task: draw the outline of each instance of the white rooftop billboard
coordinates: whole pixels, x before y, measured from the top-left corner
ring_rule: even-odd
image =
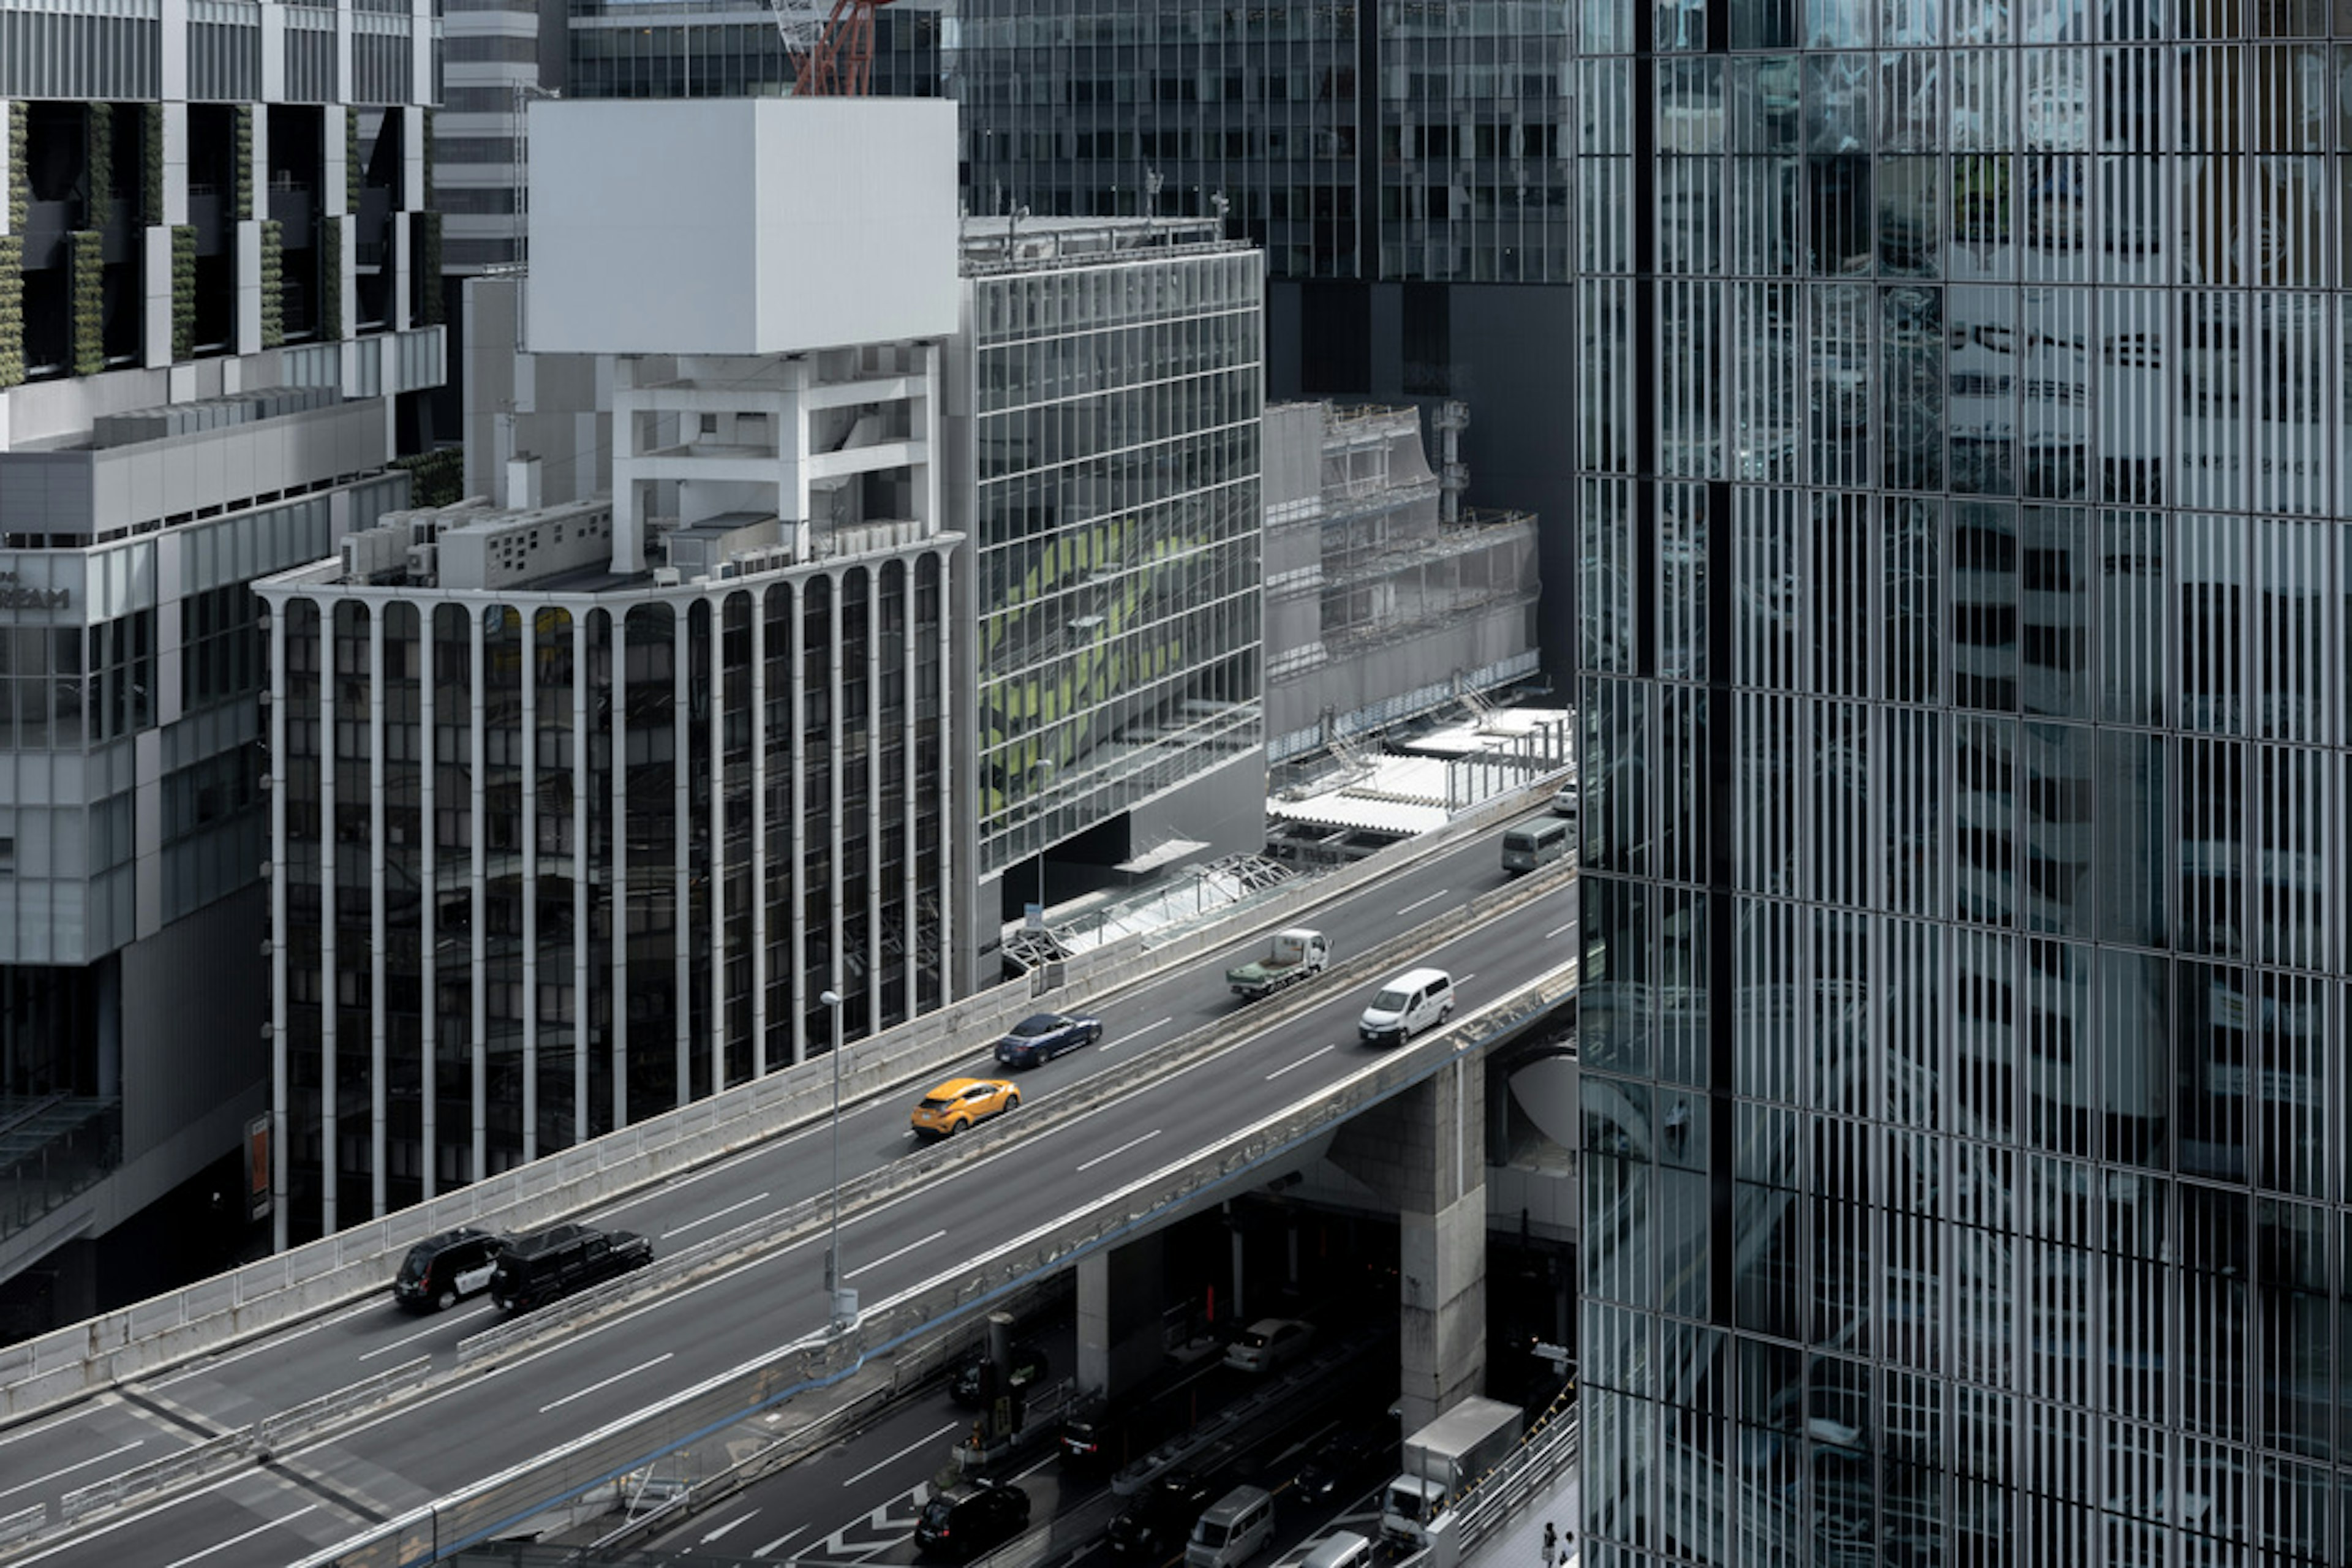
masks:
[[[530,107],[528,346],[533,353],[765,354],[950,334],[957,326],[958,212],[955,104],[945,100],[806,99],[540,101]]]

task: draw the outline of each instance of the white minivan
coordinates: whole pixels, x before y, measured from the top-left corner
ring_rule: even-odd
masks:
[[[1216,1501],[1201,1517],[1189,1536],[1184,1553],[1184,1568],[1236,1568],[1265,1547],[1271,1540],[1276,1521],[1272,1495],[1259,1488],[1244,1485],[1234,1488]]]
[[[1449,973],[1436,968],[1415,968],[1387,981],[1360,1018],[1360,1039],[1373,1045],[1401,1044],[1425,1029],[1446,1021],[1454,1008],[1454,985]]]

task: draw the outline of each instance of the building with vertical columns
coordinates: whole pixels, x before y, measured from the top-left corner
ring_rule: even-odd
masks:
[[[479,504],[394,517],[341,552],[263,584],[272,608],[277,1078],[289,1237],[352,1223],[828,1049],[835,990],[845,1038],[890,1026],[967,992],[1000,942],[1007,900],[1181,839],[1192,850],[1255,848],[1264,830],[1257,588],[1258,258],[1202,222],[957,233],[951,104],[819,100],[536,106],[530,276],[475,281],[468,401],[496,404]],[[527,353],[493,353],[521,321]]]
[[[2334,1564],[2352,1556],[2352,1251],[2345,803],[2352,742],[2345,649],[2352,626],[2352,382],[2343,248],[2349,62],[2322,11],[2103,0],[2088,5],[1592,5],[1580,10],[1578,175],[1588,238],[1574,443],[1582,496],[1583,1553],[1609,1564],[1791,1562]]]
[[[0,0],[0,1120],[10,1132],[0,1160],[0,1339],[148,1294],[232,1261],[260,1202],[245,1177],[247,1125],[268,1110],[262,645],[254,579],[322,554],[409,495],[386,461],[425,438],[420,403],[444,377],[426,113],[436,93],[432,5],[91,7]]]
[[[288,1128],[289,1236],[330,1230],[532,1159],[823,1050],[833,1025],[819,994],[839,991],[845,1030],[864,1034],[943,1004],[948,882],[949,564],[959,538],[938,528],[927,496],[896,515],[791,535],[767,512],[720,514],[664,530],[666,566],[617,571],[611,503],[403,514],[346,542],[342,556],[267,583],[284,762],[278,791],[279,1113]],[[897,383],[915,420],[935,395],[934,351],[851,350],[821,384],[875,396]]]

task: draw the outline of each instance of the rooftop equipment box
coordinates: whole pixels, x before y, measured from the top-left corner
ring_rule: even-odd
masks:
[[[538,353],[770,354],[947,335],[957,329],[956,104],[944,100],[805,99],[539,101],[530,106],[528,347]]]

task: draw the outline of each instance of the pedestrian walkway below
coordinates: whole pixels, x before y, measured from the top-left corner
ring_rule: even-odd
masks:
[[[1544,1568],[1543,1536],[1547,1521],[1559,1531],[1561,1555],[1558,1563],[1573,1565],[1580,1556],[1576,1531],[1580,1519],[1580,1469],[1573,1462],[1562,1468],[1545,1489],[1529,1499],[1505,1528],[1486,1539],[1462,1559],[1465,1568]]]

